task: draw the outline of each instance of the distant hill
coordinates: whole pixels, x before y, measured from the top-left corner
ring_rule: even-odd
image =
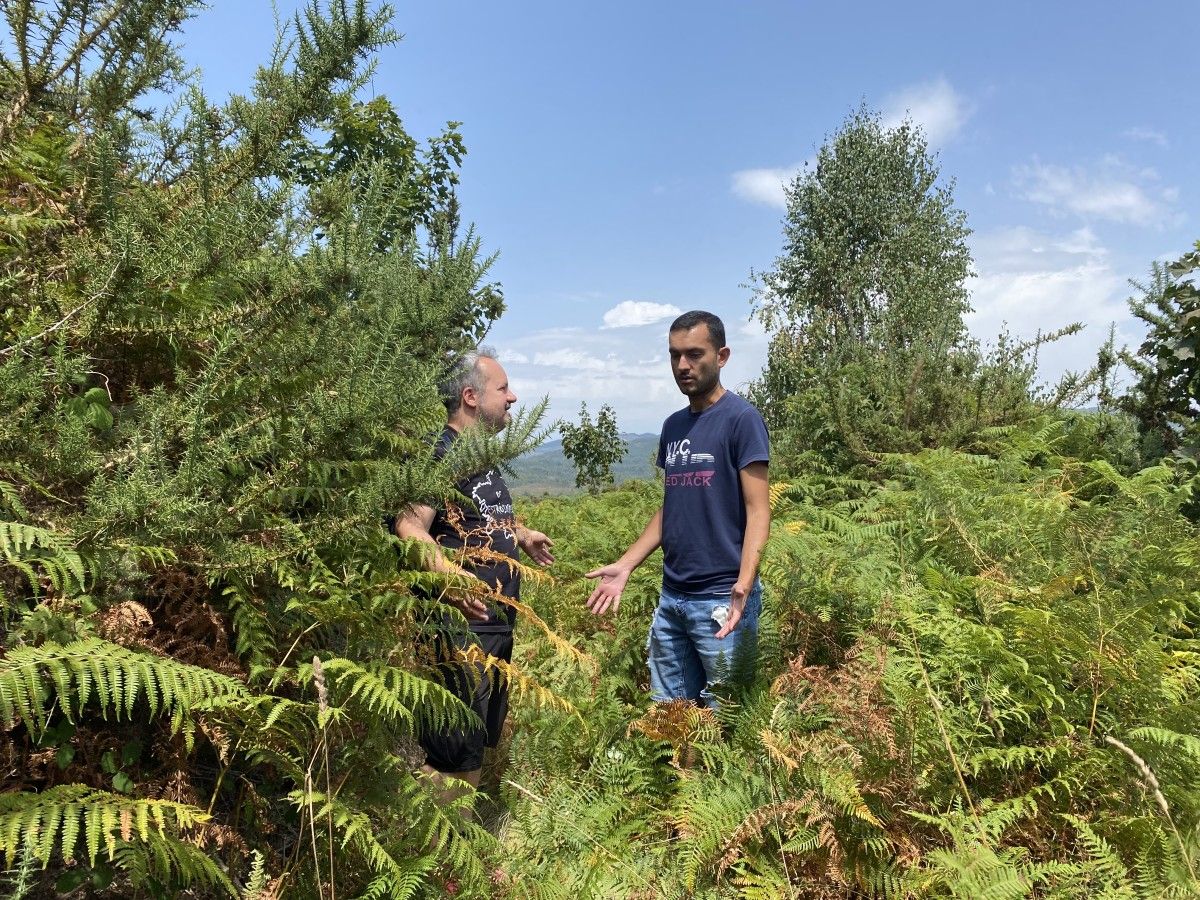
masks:
[[[580,489],[575,486],[575,468],[562,452],[562,441],[557,439],[545,443],[535,450],[515,461],[513,465],[519,477],[506,479],[511,491],[515,496],[559,495],[577,493]],[[621,434],[622,439],[629,443],[629,450],[624,459],[613,470],[616,483],[621,483],[630,479],[654,477],[654,462],[658,447],[658,434]]]

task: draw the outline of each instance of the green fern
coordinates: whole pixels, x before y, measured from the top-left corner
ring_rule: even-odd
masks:
[[[82,555],[62,536],[44,528],[13,521],[0,521],[0,553],[5,561],[23,574],[34,589],[38,589],[40,582],[39,570],[58,593],[70,594],[84,590],[89,573],[89,565]]]
[[[93,865],[102,854],[128,872],[139,883],[156,874],[186,884],[200,882],[220,889],[231,896],[237,895],[231,883],[215,862],[181,835],[208,821],[209,816],[195,807],[164,800],[138,799],[101,791],[82,785],[61,785],[37,794],[22,792],[0,794],[0,853],[9,865],[17,858],[23,846],[45,867],[55,856],[65,861],[84,859]]]
[[[251,854],[251,866],[247,876],[246,883],[240,894],[240,900],[262,900],[270,880],[266,865],[266,859],[260,850],[253,850]]]
[[[45,729],[51,709],[56,707],[73,723],[88,704],[95,702],[106,719],[110,713],[118,720],[131,718],[139,699],[147,702],[151,716],[168,714],[173,732],[183,729],[190,744],[194,730],[187,722],[187,715],[213,698],[243,696],[245,689],[241,682],[212,671],[130,649],[96,638],[88,638],[65,645],[48,643],[38,647],[25,646],[14,648],[0,662],[0,721],[10,728],[18,719],[27,723],[36,734]]]
[[[409,671],[379,662],[358,663],[344,658],[335,658],[323,662],[324,671],[335,685],[335,698],[344,697],[345,702],[361,712],[363,718],[372,718],[388,722],[411,734],[423,729],[465,725],[471,716],[459,699],[442,685]],[[298,675],[303,683],[311,679],[310,667],[302,667]]]

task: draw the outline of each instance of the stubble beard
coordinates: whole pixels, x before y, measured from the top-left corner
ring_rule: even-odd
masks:
[[[488,430],[495,434],[497,434],[505,428],[511,421],[511,415],[506,407],[501,414],[498,421],[494,418],[490,416],[480,416],[481,420]]]
[[[702,378],[694,376],[690,383],[681,383],[678,377],[676,377],[677,386],[684,395],[690,398],[706,396],[713,391],[719,382],[719,372],[709,377]]]

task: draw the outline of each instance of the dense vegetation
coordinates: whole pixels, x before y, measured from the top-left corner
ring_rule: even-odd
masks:
[[[582,585],[544,590],[534,604],[564,633],[583,633],[594,674],[563,668],[539,639],[527,645],[542,682],[581,709],[586,733],[570,717],[527,711],[518,720],[505,786],[514,817],[500,838],[519,860],[515,872],[530,896],[731,897],[1193,897],[1200,816],[1197,607],[1200,550],[1166,465],[1123,476],[1107,460],[1084,458],[1106,425],[1101,416],[1060,416],[981,435],[969,452],[936,449],[886,458],[873,482],[813,475],[773,485],[776,521],[767,562],[766,650],[759,679],[716,718],[691,708],[645,708],[644,628],[657,595],[653,573],[641,573],[615,624],[596,623],[581,610]],[[618,553],[658,494],[650,485],[581,500],[546,500],[529,514],[540,529],[581,537],[563,548],[559,577],[570,583],[595,560]]]
[[[6,791],[0,799],[0,851],[19,894],[111,889],[114,896],[174,896],[182,889],[249,896],[410,895],[441,867],[481,881],[488,837],[436,803],[413,774],[412,733],[422,723],[468,715],[425,671],[413,643],[434,604],[413,596],[416,582],[437,596],[440,580],[410,568],[379,522],[388,511],[443,495],[457,477],[535,444],[528,421],[517,423],[498,448],[470,440],[435,464],[425,437],[444,417],[433,388],[447,353],[477,340],[503,307],[475,238],[456,234],[455,168],[463,147],[453,128],[422,146],[407,136],[387,101],[355,102],[370,54],[394,40],[385,18],[359,3],[307,9],[249,94],[216,107],[183,78],[169,38],[187,10],[158,0],[103,5],[5,3],[12,35],[0,68],[0,309],[0,586],[5,636],[0,685]],[[177,99],[159,115],[138,108],[152,88]]]
[[[439,686],[419,648],[448,579],[431,576],[379,524],[385,513],[444,496],[458,476],[517,457],[538,441],[536,408],[496,440],[466,439],[436,462],[426,440],[443,416],[433,389],[449,354],[478,340],[504,308],[477,239],[460,228],[455,171],[465,149],[454,126],[423,144],[410,137],[387,99],[356,100],[371,54],[394,40],[385,18],[357,2],[310,8],[294,23],[250,94],[216,106],[184,78],[171,38],[189,12],[184,3],[7,0],[10,39],[0,44],[0,727],[6,785],[0,796],[0,845],[8,895],[318,897],[1165,897],[1198,893],[1200,781],[1200,549],[1195,528],[1197,251],[1155,276],[1133,308],[1151,327],[1144,346],[1123,355],[1138,379],[1125,396],[1111,390],[1111,348],[1091,374],[1045,392],[1035,386],[1027,347],[982,354],[962,330],[965,225],[915,129],[887,130],[866,111],[853,114],[791,190],[783,256],[757,303],[774,336],[771,364],[756,388],[777,436],[763,659],[717,716],[681,704],[649,708],[644,681],[644,633],[658,589],[653,561],[636,572],[617,620],[587,614],[583,572],[617,555],[653,511],[662,489],[651,481],[526,507],[528,523],[558,539],[554,579],[529,571],[517,657],[505,670],[517,694],[507,758],[486,774],[490,801],[465,818],[414,775],[416,728],[470,715]],[[1099,393],[1100,411],[1071,414],[1061,403],[1085,387]]]

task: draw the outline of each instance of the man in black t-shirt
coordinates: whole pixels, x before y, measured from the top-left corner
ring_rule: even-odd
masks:
[[[396,519],[395,531],[399,537],[433,543],[450,550],[466,550],[467,561],[459,567],[439,551],[426,553],[427,564],[432,571],[473,575],[503,597],[519,599],[520,576],[514,565],[519,548],[542,566],[553,562],[552,541],[540,532],[525,529],[515,522],[511,497],[500,471],[490,469],[461,480],[455,487],[473,505],[412,506]],[[446,686],[480,717],[480,727],[425,731],[419,737],[426,754],[426,771],[451,776],[478,787],[486,747],[496,747],[507,711],[507,686],[502,679],[484,671],[482,666],[454,659],[469,643],[506,662],[511,661],[516,611],[508,606],[490,607],[477,597],[464,593],[446,596],[446,601],[460,610],[469,622],[469,635],[448,626],[435,642]],[[509,387],[507,375],[490,348],[482,347],[459,358],[456,368],[440,387],[449,419],[434,451],[439,459],[464,430],[481,426],[497,433],[510,422],[509,408],[518,399]]]

